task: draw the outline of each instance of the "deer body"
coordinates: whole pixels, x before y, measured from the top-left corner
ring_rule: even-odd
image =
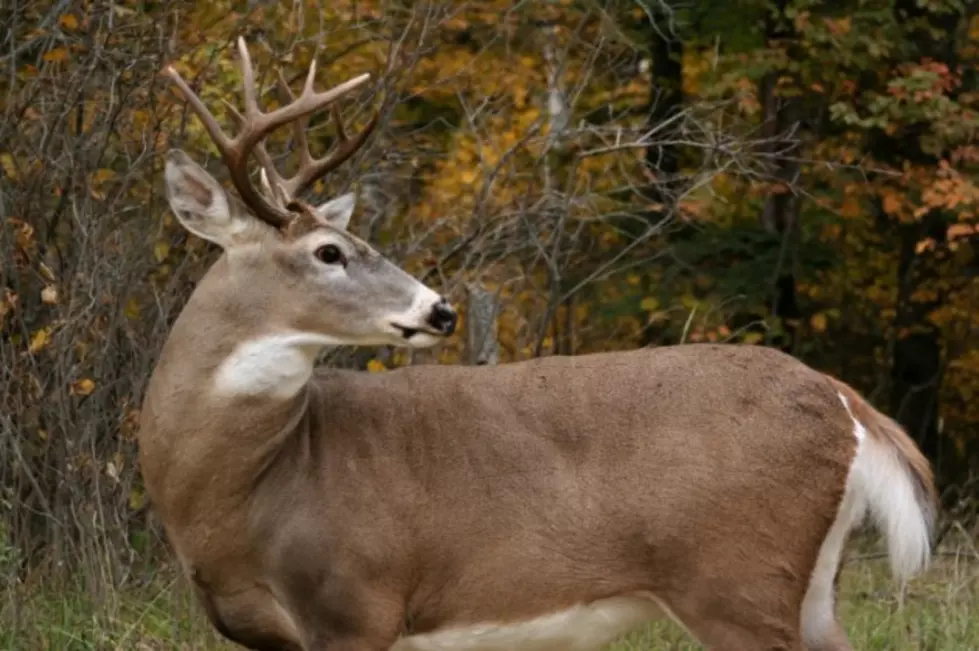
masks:
[[[777,351],[751,346],[695,345],[537,360],[492,367],[417,366],[379,374],[313,368],[322,347],[347,343],[428,346],[454,331],[455,315],[443,300],[344,230],[354,203],[346,196],[315,208],[302,205],[290,217],[291,181],[266,191],[264,202],[248,206],[271,226],[254,219],[184,154],[176,151],[167,162],[168,191],[174,211],[190,230],[221,245],[227,251],[199,284],[172,330],[146,393],[140,435],[141,472],[171,542],[211,621],[227,638],[260,651],[591,651],[658,616],[671,616],[711,650],[843,651],[850,648],[834,616],[834,583],[845,538],[869,511],[887,535],[894,572],[902,579],[925,566],[936,497],[928,464],[903,432],[845,385]],[[225,147],[233,171],[243,169],[242,152]]]

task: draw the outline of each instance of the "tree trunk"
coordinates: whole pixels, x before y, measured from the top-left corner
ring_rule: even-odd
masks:
[[[797,299],[795,266],[798,230],[799,200],[791,190],[799,174],[799,167],[795,161],[775,158],[773,189],[766,198],[760,217],[760,223],[767,231],[780,236],[781,243],[776,266],[772,271],[768,298],[771,317],[781,321],[784,335],[771,338],[771,342],[789,354],[795,350],[798,325],[801,315]],[[762,105],[762,133],[768,144],[769,152],[774,155],[787,149],[788,144],[784,139],[797,119],[798,103],[796,99],[779,96],[778,79],[791,73],[782,69],[773,69],[763,76],[759,85],[759,95]],[[788,0],[777,0],[773,12],[766,14],[765,27],[766,46],[771,47],[781,46],[791,50],[796,35],[785,13]]]

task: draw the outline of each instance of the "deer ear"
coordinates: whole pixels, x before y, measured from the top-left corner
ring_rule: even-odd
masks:
[[[189,231],[226,249],[241,241],[257,230],[258,221],[231,201],[219,183],[180,149],[171,149],[167,155],[165,169],[166,193],[171,208],[183,226]]]
[[[342,230],[346,230],[356,205],[356,195],[353,193],[346,193],[314,208],[314,215],[319,221],[324,222],[335,228]]]

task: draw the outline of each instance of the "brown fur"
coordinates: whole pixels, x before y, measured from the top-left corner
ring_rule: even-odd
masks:
[[[291,651],[386,650],[399,635],[490,621],[519,621],[606,597],[647,591],[657,595],[703,642],[717,649],[799,649],[799,610],[820,545],[834,519],[855,448],[851,421],[827,377],[776,351],[758,347],[698,345],[537,360],[494,367],[418,366],[380,374],[321,369],[298,397],[289,401],[217,398],[204,387],[234,341],[247,340],[257,319],[230,319],[236,297],[219,261],[177,322],[149,387],[140,436],[142,472],[166,530],[212,621],[225,635],[251,649]],[[861,401],[850,401],[870,422],[881,423]]]

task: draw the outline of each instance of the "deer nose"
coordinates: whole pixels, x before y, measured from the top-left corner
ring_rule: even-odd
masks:
[[[428,319],[428,324],[432,326],[435,330],[448,337],[454,333],[456,326],[458,317],[456,312],[443,297],[441,300],[434,305]]]

